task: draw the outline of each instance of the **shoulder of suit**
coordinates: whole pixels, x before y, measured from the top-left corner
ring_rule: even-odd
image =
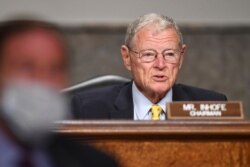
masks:
[[[120,94],[118,93],[122,90],[121,89],[129,85],[130,83],[131,85],[131,82],[127,82],[127,83],[111,85],[107,86],[105,86],[98,88],[87,90],[76,94],[75,97],[85,97],[92,98],[90,97],[98,98],[107,97],[107,96],[111,97],[115,95]]]
[[[101,152],[93,147],[87,145],[81,144],[72,140],[71,138],[62,134],[53,134],[50,139],[47,145],[46,144],[46,148],[50,156],[51,161],[59,161],[59,163],[57,162],[58,166],[70,166],[70,164],[75,164],[73,163],[81,164],[81,166],[89,166],[94,167],[103,165],[104,166],[108,166],[112,167],[117,166],[117,162],[110,156],[102,152]],[[81,158],[84,157],[86,158]]]
[[[226,95],[223,94],[218,92],[201,88],[190,86],[182,84],[175,84],[173,89],[177,89],[180,90],[184,92],[193,98],[193,100],[227,100]]]

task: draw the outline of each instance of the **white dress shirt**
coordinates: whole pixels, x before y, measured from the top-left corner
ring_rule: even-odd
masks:
[[[149,111],[153,104],[151,101],[140,92],[134,82],[133,81],[132,88],[132,93],[134,108],[134,120],[151,120],[151,115]],[[166,113],[166,106],[167,102],[172,102],[172,89],[170,89],[164,97],[163,97],[159,103],[156,103],[163,109],[164,113]],[[160,118],[161,120],[165,120],[165,114],[162,114],[161,113]]]

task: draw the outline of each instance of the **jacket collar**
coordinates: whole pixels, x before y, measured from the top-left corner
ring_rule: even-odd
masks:
[[[118,94],[114,104],[116,111],[112,111],[111,114],[111,118],[120,119],[133,119],[134,115],[134,108],[132,94],[132,81],[128,83],[127,83],[124,85],[123,86]],[[183,88],[180,85],[176,84],[173,87],[173,101],[189,101],[190,99],[190,98]]]
[[[128,83],[127,83],[124,85],[123,86],[118,94],[116,99],[114,105],[116,109],[116,111],[111,112],[111,118],[122,119],[133,119],[134,105],[133,106],[132,91],[132,81]]]

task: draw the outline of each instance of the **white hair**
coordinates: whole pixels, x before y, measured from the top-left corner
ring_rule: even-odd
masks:
[[[168,28],[174,28],[176,31],[178,35],[179,41],[179,45],[182,46],[183,42],[183,38],[181,33],[177,25],[173,19],[169,17],[161,15],[154,13],[149,13],[151,14],[146,14],[142,16],[139,17],[128,26],[125,38],[125,45],[129,46],[127,47],[132,47],[132,42],[135,35],[139,30],[148,25],[152,25],[156,26],[157,30],[162,31]]]

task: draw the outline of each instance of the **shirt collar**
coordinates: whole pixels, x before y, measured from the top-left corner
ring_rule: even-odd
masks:
[[[141,93],[133,81],[132,88],[132,93],[134,108],[134,119],[144,120],[146,116],[147,116],[148,112],[153,104],[150,100]],[[157,103],[164,111],[165,113],[166,107],[167,102],[172,102],[172,87],[167,93],[161,100],[159,103]]]

